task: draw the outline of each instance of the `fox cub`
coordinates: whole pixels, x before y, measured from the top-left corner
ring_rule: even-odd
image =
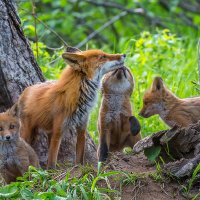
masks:
[[[32,138],[37,132],[38,127],[45,130],[49,133],[49,141],[48,160],[47,167],[52,169],[56,167],[58,153],[61,141],[63,130],[71,130],[77,132],[76,155],[76,163],[80,163],[83,164],[84,160],[85,139],[88,119],[90,111],[95,102],[98,89],[102,76],[107,73],[123,66],[125,55],[123,54],[109,54],[99,50],[95,50],[79,51],[81,50],[71,48],[70,50],[62,54],[63,59],[69,64],[62,73],[60,79],[52,83],[40,83],[26,88],[20,97],[18,103],[18,111],[21,123],[21,137],[25,139],[29,143],[31,143]]]
[[[107,159],[109,151],[116,151],[128,146],[133,147],[135,143],[141,139],[140,133],[140,125],[138,120],[132,115],[132,111],[130,99],[132,93],[134,88],[134,82],[133,77],[130,71],[125,67],[121,67],[123,68],[118,69],[113,72],[110,72],[104,76],[102,83],[102,100],[99,114],[98,125],[100,135],[99,136],[99,143],[98,153],[99,161],[104,161]]]
[[[39,161],[37,156],[33,149],[19,136],[19,124],[16,118],[12,116],[12,114],[8,111],[4,113],[0,113],[0,172],[6,183],[9,183],[15,181],[18,176],[22,176],[28,169],[30,165],[37,167],[39,167]]]
[[[140,115],[146,118],[147,118],[153,115],[158,114],[161,118],[168,126],[172,127],[176,125],[184,127],[188,126],[189,124],[196,123],[199,119],[200,121],[200,97],[195,97],[191,98],[181,99],[177,97],[169,90],[168,90],[163,81],[161,77],[156,77],[154,80],[152,85],[150,89],[145,92],[143,99],[143,107],[140,112]]]

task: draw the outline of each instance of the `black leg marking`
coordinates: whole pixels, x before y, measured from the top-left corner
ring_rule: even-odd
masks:
[[[108,156],[108,147],[106,141],[106,136],[104,136],[101,140],[99,150],[99,162],[103,162],[106,161],[106,160]]]
[[[140,124],[138,120],[135,116],[131,116],[129,119],[130,125],[131,134],[134,136],[135,136],[140,132],[141,128]]]

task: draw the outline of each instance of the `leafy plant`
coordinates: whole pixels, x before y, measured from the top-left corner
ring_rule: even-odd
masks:
[[[155,161],[158,156],[159,156],[161,149],[161,147],[159,146],[153,146],[149,148],[146,148],[144,151],[145,156],[151,161]]]
[[[119,172],[113,171],[109,172],[105,172],[100,170],[96,175],[92,173],[87,173],[72,177],[69,172],[66,172],[65,178],[61,180],[56,180],[55,174],[63,173],[63,171],[55,171],[49,172],[41,169],[37,170],[33,167],[30,167],[28,172],[24,176],[19,178],[19,182],[13,183],[9,185],[0,188],[0,199],[8,198],[11,199],[45,199],[85,199],[92,200],[99,199],[97,200],[106,199],[111,199],[110,196],[113,193],[117,194],[119,192],[111,187],[110,182],[108,178],[115,175],[119,174]]]

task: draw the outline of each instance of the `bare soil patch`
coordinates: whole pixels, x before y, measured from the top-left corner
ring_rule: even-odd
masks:
[[[135,173],[142,176],[140,177],[143,177],[138,179],[135,184],[130,184],[122,186],[122,194],[121,199],[124,200],[168,200],[172,199],[181,200],[185,199],[180,193],[180,185],[168,179],[160,181],[157,181],[153,179],[150,175],[156,172],[156,167],[154,164],[147,160],[147,159],[143,154],[135,155],[126,155],[122,153],[119,152],[114,154],[110,157],[108,164],[108,169],[112,170],[123,171],[131,173]]]

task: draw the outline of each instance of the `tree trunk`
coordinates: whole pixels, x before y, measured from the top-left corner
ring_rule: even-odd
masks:
[[[0,0],[0,61],[0,112],[1,112],[8,108],[12,106],[14,102],[16,102],[19,96],[26,87],[35,83],[40,82],[45,80],[35,60],[28,41],[24,36],[23,32],[21,28],[20,21],[18,17],[14,6],[11,0]]]
[[[14,102],[16,102],[19,96],[26,87],[36,83],[45,81],[41,71],[36,62],[28,41],[24,35],[21,25],[20,20],[17,14],[15,6],[12,0],[0,0],[0,67],[0,112],[4,111],[13,105]],[[76,137],[75,133],[64,133],[63,139],[60,150],[59,154],[59,158],[58,162],[69,161],[74,161],[75,155],[75,151]],[[36,140],[32,144],[38,155],[42,166],[46,165],[47,158],[48,144],[47,137],[45,133],[41,131],[35,139]],[[96,155],[96,146],[91,138],[88,133],[87,137],[86,150],[86,161],[93,164],[97,162]]]

